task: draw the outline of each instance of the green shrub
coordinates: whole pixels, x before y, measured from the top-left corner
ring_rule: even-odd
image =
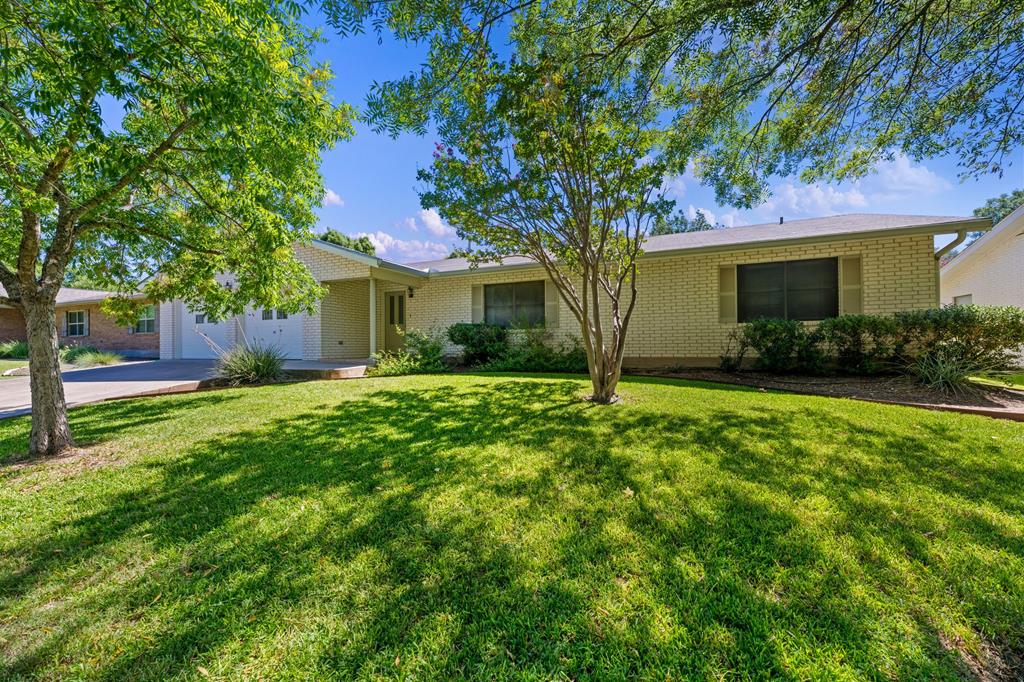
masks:
[[[403,350],[397,351],[382,351],[373,355],[374,365],[367,369],[367,375],[380,377],[385,376],[397,376],[421,373],[417,359],[409,353]]]
[[[444,360],[444,341],[442,337],[433,333],[410,329],[404,333],[404,349],[397,351],[386,351],[378,353],[373,356],[375,364],[366,371],[369,376],[396,376],[410,374],[424,374],[446,372],[449,368]]]
[[[508,352],[509,344],[507,330],[503,327],[486,323],[457,323],[450,326],[447,331],[447,337],[452,344],[463,348],[462,362],[468,366],[480,366],[503,356]]]
[[[101,353],[96,347],[89,345],[78,345],[74,346],[61,346],[58,352],[61,363],[78,365],[78,360],[83,356],[91,355]]]
[[[980,306],[968,305],[897,313],[893,316],[899,328],[901,352],[908,361],[922,354],[940,352],[947,358],[958,357],[977,367],[992,370],[1006,369],[1020,362],[1019,354],[1024,347],[1024,309],[1012,306]]]
[[[766,319],[752,321],[732,331],[721,359],[721,368],[731,371],[739,370],[748,351],[757,352],[754,368],[771,372],[795,371],[816,373],[830,364],[838,371],[859,374],[869,374],[893,370],[921,377],[942,373],[955,374],[956,367],[977,374],[1007,369],[1020,362],[1024,344],[1024,310],[1014,307],[951,306],[943,308],[901,312],[891,315],[845,315],[825,320],[813,329],[795,321]]]
[[[554,342],[551,332],[541,325],[516,327],[510,336],[511,341],[505,354],[492,360],[481,366],[484,371],[517,372],[574,373],[588,373],[586,353],[575,338],[561,344]]]
[[[0,342],[0,358],[17,359],[28,359],[28,347],[27,342],[23,341],[9,340],[11,341]]]
[[[857,314],[840,316],[822,321],[817,329],[823,347],[823,352],[831,358],[840,371],[857,374],[870,374],[892,369],[903,350],[898,321],[891,316]]]
[[[239,344],[221,353],[217,360],[216,375],[233,386],[248,384],[270,383],[282,379],[285,359],[280,349],[275,346],[266,346],[259,344]]]
[[[117,364],[123,361],[122,357],[116,353],[92,349],[81,352],[75,354],[70,362],[77,367],[82,368]]]
[[[807,328],[803,323],[794,320],[772,319],[756,319],[745,324],[739,333],[738,349],[741,359],[750,349],[757,354],[754,360],[754,368],[761,371],[783,373],[796,370],[807,371],[818,371],[823,363],[823,358],[817,346],[818,338],[816,332]]]

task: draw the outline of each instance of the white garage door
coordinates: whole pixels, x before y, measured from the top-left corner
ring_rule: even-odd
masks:
[[[228,331],[231,321],[213,322],[200,313],[189,310],[183,303],[178,303],[181,307],[180,316],[182,323],[182,357],[188,359],[203,359],[216,358],[218,354],[211,342],[222,349],[228,349]]]
[[[251,309],[246,312],[245,333],[250,342],[266,346],[272,346],[278,348],[287,359],[302,359],[302,322],[304,315],[300,314],[288,314],[279,310],[265,309]]]

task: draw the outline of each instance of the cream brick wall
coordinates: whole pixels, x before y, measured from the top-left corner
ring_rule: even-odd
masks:
[[[369,277],[370,271],[369,266],[319,248],[301,245],[297,245],[294,250],[298,260],[306,265],[316,280],[322,282]]]
[[[973,254],[954,270],[943,273],[941,283],[943,304],[951,304],[954,297],[968,294],[972,295],[972,303],[979,305],[1011,305],[1024,307],[1024,236],[1019,235],[1020,229],[1011,229],[1004,238],[995,239]]]
[[[744,250],[711,254],[645,258],[640,263],[637,303],[627,336],[626,357],[631,358],[665,359],[717,359],[734,325],[719,324],[718,299],[718,267],[724,265],[858,255],[862,257],[863,309],[864,313],[886,313],[898,310],[933,307],[938,297],[932,236],[914,236]],[[471,320],[471,294],[473,285],[544,279],[544,271],[539,267],[501,272],[483,271],[461,275],[430,278],[407,303],[407,325],[414,328],[443,330],[455,322]],[[580,337],[577,321],[561,300],[556,335]],[[383,328],[382,316],[377,327]]]
[[[924,236],[869,239],[680,256],[651,256],[641,260],[638,281],[638,299],[628,333],[626,357],[635,361],[716,361],[734,325],[719,323],[718,269],[723,265],[860,255],[862,264],[862,296],[864,313],[886,313],[904,309],[933,307],[939,299],[932,236]],[[315,248],[298,246],[296,256],[309,267],[314,277],[329,289],[316,314],[306,316],[303,323],[303,357],[307,359],[360,359],[369,356],[369,265]],[[472,319],[472,287],[476,285],[545,279],[543,268],[537,267],[506,270],[482,270],[464,274],[428,277],[406,300],[406,327],[443,333],[451,324]],[[377,348],[383,351],[385,334],[385,293],[406,290],[406,286],[377,280]],[[558,321],[551,328],[557,338],[579,337],[578,323],[564,302],[559,300]],[[174,335],[165,331],[172,318],[161,309],[161,357],[173,349]]]
[[[321,305],[321,336],[322,358],[327,359],[365,359],[370,355],[369,332],[369,280],[356,280],[354,281],[332,282],[328,284],[329,290]]]
[[[329,294],[320,303],[316,312],[305,316],[303,320],[303,358],[307,360],[356,358],[364,358],[368,356],[368,329],[366,335],[367,352],[362,355],[350,355],[342,346],[338,346],[337,341],[342,339],[332,336],[333,332],[339,331],[339,306],[347,305],[350,309],[356,304],[352,301],[340,302]],[[358,279],[367,280],[370,274],[370,266],[312,246],[297,245],[295,249],[297,259],[306,265],[315,279],[325,285],[332,281]],[[368,308],[368,299],[363,295],[362,301]],[[337,354],[340,347],[343,354]],[[324,320],[325,314],[330,320]]]

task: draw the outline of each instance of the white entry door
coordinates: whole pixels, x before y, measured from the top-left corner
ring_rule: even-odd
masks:
[[[178,302],[181,325],[181,357],[187,359],[209,359],[218,357],[217,347],[224,350],[228,349],[228,331],[231,321],[211,321],[204,315],[188,309],[182,302]]]
[[[249,309],[246,314],[245,332],[249,342],[260,345],[277,347],[287,359],[302,359],[302,314],[287,314],[280,310],[266,309]]]

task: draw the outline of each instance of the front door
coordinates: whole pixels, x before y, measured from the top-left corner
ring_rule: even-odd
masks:
[[[385,349],[391,351],[402,349],[404,343],[404,333],[406,328],[405,319],[405,293],[399,292],[388,292],[386,296],[385,315]]]

